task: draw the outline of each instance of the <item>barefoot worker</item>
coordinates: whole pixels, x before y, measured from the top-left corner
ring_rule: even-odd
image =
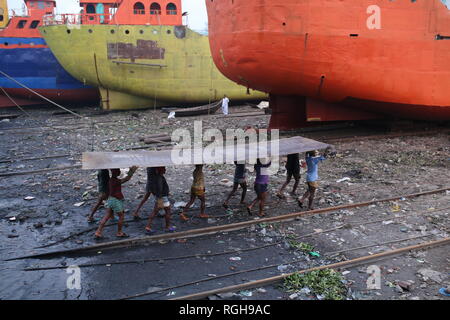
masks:
[[[269,178],[269,174],[268,169],[271,165],[271,162],[265,159],[258,159],[256,164],[254,166],[256,173],[256,178],[254,186],[254,189],[257,195],[255,199],[247,208],[249,215],[253,215],[251,211],[254,205],[259,201],[259,209],[258,216],[262,217],[266,215],[263,213],[265,203],[267,198]],[[263,164],[267,162],[267,164]]]
[[[107,200],[109,196],[109,181],[110,179],[109,170],[105,169],[101,169],[103,170],[98,170],[97,178],[98,180],[98,189],[99,195],[98,200],[96,204],[88,217],[88,222],[93,224],[94,220],[94,215],[103,203],[103,202]]]
[[[156,170],[156,168],[152,168],[150,167],[146,169],[147,173],[146,192],[142,200],[137,208],[133,214],[133,218],[136,220],[140,219],[139,214],[139,212],[151,195],[153,193],[154,195],[154,183],[153,183]]]
[[[190,208],[197,198],[201,201],[201,212],[199,216],[201,218],[210,218],[205,212],[206,204],[205,193],[205,189],[203,169],[203,165],[196,165],[195,169],[193,172],[193,183],[191,189],[191,197],[189,203],[184,207],[183,211],[180,215],[180,217],[183,221],[187,221],[189,219],[186,214],[186,211]]]
[[[111,172],[112,176],[109,182],[109,186],[110,194],[106,204],[107,212],[105,216],[101,221],[99,226],[95,234],[96,239],[102,238],[102,232],[106,223],[110,219],[114,217],[114,214],[118,214],[119,218],[118,225],[118,231],[116,235],[118,237],[128,237],[122,230],[123,223],[124,219],[124,197],[122,193],[122,185],[131,179],[138,167],[131,167],[126,177],[121,179],[119,177],[121,173],[120,169],[112,169]]]
[[[329,149],[327,148],[325,152],[324,156],[321,156],[318,150],[307,152],[305,158],[307,165],[307,176],[306,183],[308,188],[301,199],[299,197],[298,203],[302,209],[304,201],[308,198],[309,202],[308,203],[308,210],[313,210],[314,208],[313,206],[315,194],[319,186],[318,179],[319,181],[318,170],[318,164],[324,160],[328,158]]]
[[[280,199],[284,199],[286,198],[283,193],[284,190],[288,185],[291,181],[292,177],[294,177],[295,181],[291,194],[295,195],[300,179],[300,164],[299,155],[300,154],[296,153],[294,154],[290,154],[287,156],[287,160],[286,165],[285,167],[287,171],[286,176],[286,180],[278,192],[277,195]]]
[[[155,187],[154,192],[156,199],[155,205],[153,210],[149,217],[148,223],[145,229],[148,234],[153,234],[152,225],[153,220],[160,210],[164,208],[165,214],[165,232],[174,232],[175,228],[171,224],[171,206],[170,202],[168,198],[169,194],[169,187],[164,175],[166,172],[166,167],[160,167],[156,168],[154,178],[153,176]]]
[[[239,163],[235,160],[235,165],[234,182],[232,191],[230,193],[225,201],[224,200],[223,206],[228,209],[228,203],[229,201],[236,192],[239,186],[241,186],[242,190],[241,200],[240,204],[244,204],[245,199],[247,190],[246,172],[246,168],[245,163]]]

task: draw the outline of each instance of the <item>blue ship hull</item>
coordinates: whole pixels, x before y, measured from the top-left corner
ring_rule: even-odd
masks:
[[[98,90],[83,84],[67,73],[59,63],[46,44],[43,38],[24,38],[0,37],[0,70],[16,80],[25,86],[38,92],[48,98],[60,102],[72,102],[99,101]],[[20,85],[0,74],[0,87],[4,88],[8,93],[15,97],[40,100],[39,98]]]

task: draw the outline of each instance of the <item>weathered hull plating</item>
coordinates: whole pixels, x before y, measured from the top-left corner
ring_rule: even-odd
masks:
[[[225,93],[232,100],[248,100],[266,98],[266,94],[249,90],[245,87],[238,85],[227,79],[219,72],[212,61],[208,38],[182,26],[104,25],[83,25],[70,29],[65,26],[42,26],[41,32],[58,60],[70,74],[77,79],[90,85],[100,87],[104,109],[130,109],[191,103],[202,103],[221,99]]]
[[[99,102],[98,90],[87,86],[73,78],[61,67],[38,31],[37,26],[42,23],[43,16],[50,14],[54,11],[56,3],[50,0],[32,1],[25,1],[27,15],[9,17],[7,0],[0,0],[0,72],[0,86],[3,90],[0,90],[0,107],[13,107],[17,104],[22,105],[47,104],[48,102],[31,92],[28,88],[58,103],[64,103]]]
[[[92,101],[98,102],[99,99],[98,90],[84,85],[75,79],[66,72],[58,62],[51,52],[49,48],[10,48],[8,49],[0,48],[0,70],[4,72],[25,86],[43,95],[47,98],[59,102],[70,102],[72,103]],[[30,100],[30,104],[36,103],[37,104],[42,103],[42,99],[20,85],[4,76],[0,75],[0,87],[4,88],[7,93],[14,97]],[[36,39],[30,38],[22,39],[0,38],[0,41],[8,41],[10,43],[17,39],[23,43],[27,41],[33,42],[43,41],[43,39]]]
[[[330,0],[326,1],[308,0],[286,0],[282,2],[271,0],[235,0],[231,1],[206,1],[209,20],[209,37],[213,58],[220,71],[235,82],[270,93],[274,113],[272,125],[281,127],[288,122],[292,127],[309,121],[344,120],[339,118],[352,118],[354,110],[381,113],[407,118],[433,120],[450,120],[450,39],[450,11],[441,0],[421,1],[392,1]],[[322,114],[311,115],[317,107],[316,101],[326,105]]]

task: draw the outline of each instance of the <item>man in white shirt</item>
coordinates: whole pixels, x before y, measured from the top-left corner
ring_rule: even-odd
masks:
[[[222,107],[223,113],[224,115],[228,115],[228,111],[229,101],[230,101],[226,95],[224,95],[224,97],[222,101]]]

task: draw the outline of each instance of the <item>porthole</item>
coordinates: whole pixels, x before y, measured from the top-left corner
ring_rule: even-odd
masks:
[[[131,32],[129,30],[125,30],[125,34],[129,34]]]
[[[71,32],[71,30],[68,29],[67,32],[69,35]]]
[[[167,34],[171,34],[171,30],[167,30]]]
[[[115,30],[111,29],[113,30],[110,30],[110,33],[113,34],[115,33]]]
[[[142,30],[140,30],[139,33],[142,34],[145,32]]]
[[[94,31],[91,29],[89,29],[88,32],[91,33]]]

